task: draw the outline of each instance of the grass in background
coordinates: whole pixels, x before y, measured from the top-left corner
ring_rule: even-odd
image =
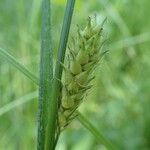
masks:
[[[149,58],[150,54],[149,49],[149,42],[150,38],[149,33],[149,28],[150,22],[148,19],[149,8],[150,2],[147,0],[142,1],[138,0],[128,1],[111,1],[111,3],[106,3],[102,5],[103,0],[97,0],[94,4],[92,0],[89,0],[85,2],[78,2],[76,8],[76,12],[74,15],[73,27],[78,22],[82,24],[87,15],[95,11],[99,14],[107,16],[108,20],[106,28],[108,29],[108,39],[110,54],[106,57],[107,61],[103,61],[102,66],[97,72],[96,86],[89,96],[86,102],[82,106],[81,110],[97,127],[100,130],[116,144],[119,149],[149,149],[150,145],[148,140],[150,136],[149,131],[148,133],[150,123],[149,108],[149,100],[150,96],[149,92],[150,86],[149,72],[150,63]],[[39,51],[40,19],[40,8],[39,10],[40,1],[32,2],[20,0],[20,4],[15,0],[13,2],[10,0],[0,0],[0,17],[4,19],[0,19],[0,45],[6,49],[12,49],[11,53],[20,59],[23,64],[37,75],[38,69]],[[16,108],[4,114],[0,119],[0,136],[1,134],[0,145],[0,149],[35,149],[37,145],[32,143],[36,143],[36,129],[35,127],[36,119],[37,101],[32,101]],[[0,104],[1,108],[10,102],[31,92],[36,89],[35,85],[8,64],[5,60],[0,58]],[[74,121],[68,130],[63,133],[56,149],[78,149],[84,150],[99,149],[103,147],[98,144],[91,134],[87,133],[80,125],[78,122]],[[60,32],[60,22],[62,22],[62,16],[61,12],[64,11],[64,3],[52,3],[53,7],[53,20],[55,20],[54,29],[54,33],[57,39]],[[123,25],[111,16],[112,15],[116,18],[118,17],[117,12],[122,19],[130,33],[131,34],[122,34],[126,32],[126,30],[119,28]],[[111,8],[112,6],[116,13],[109,14],[107,9]],[[57,49],[58,42],[53,37],[54,45],[54,49]],[[130,46],[134,48],[136,53],[130,54]],[[137,35],[142,35],[143,33],[147,34],[145,39]],[[137,42],[134,43],[134,37],[137,37]],[[57,18],[56,19],[55,12],[58,12]],[[116,45],[119,40],[119,46]],[[128,42],[123,40],[128,39]],[[71,138],[68,140],[68,136]]]

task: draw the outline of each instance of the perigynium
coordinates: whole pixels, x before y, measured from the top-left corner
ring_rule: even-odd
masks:
[[[87,91],[91,89],[92,87],[91,82],[94,78],[94,76],[93,72],[96,67],[98,64],[102,56],[102,52],[100,51],[103,43],[103,39],[102,35],[103,27],[102,27],[104,22],[101,24],[97,23],[96,18],[96,16],[92,18],[90,17],[88,18],[88,22],[85,28],[82,31],[78,26],[78,31],[76,36],[77,37],[73,38],[72,46],[68,46],[68,52],[65,59],[65,64],[62,64],[62,65],[64,69],[62,78],[61,83],[62,81],[62,86],[61,95],[59,99],[59,104],[58,108],[59,112],[58,115],[57,130],[59,134],[76,116],[77,115],[76,111],[86,95]]]

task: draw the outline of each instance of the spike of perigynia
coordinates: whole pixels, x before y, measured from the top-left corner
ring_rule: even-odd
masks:
[[[72,73],[72,74],[76,75],[82,72],[81,64],[80,63],[76,61],[72,61],[70,65],[70,70]]]
[[[74,103],[74,100],[69,98],[70,97],[62,97],[62,104],[63,108],[68,109],[72,107],[73,107]]]
[[[77,36],[73,38],[73,44],[69,44],[68,57],[66,56],[64,65],[62,65],[64,69],[63,73],[62,82],[62,86],[61,95],[59,100],[61,103],[59,109],[58,107],[59,112],[58,121],[58,127],[61,131],[62,130],[67,126],[75,115],[76,110],[82,102],[84,97],[86,96],[88,91],[93,87],[91,83],[94,78],[94,76],[93,72],[98,65],[98,63],[100,59],[100,49],[102,46],[103,42],[101,36],[102,38],[102,30],[103,22],[102,25],[97,23],[97,18],[96,14],[93,18],[89,16],[88,20],[87,25],[82,31],[78,25]]]
[[[87,64],[89,60],[89,56],[87,52],[84,50],[80,50],[78,53],[77,58],[76,58],[78,62],[82,65]]]

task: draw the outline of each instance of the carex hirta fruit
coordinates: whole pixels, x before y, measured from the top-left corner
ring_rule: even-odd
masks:
[[[102,33],[103,27],[102,29],[103,23],[98,25],[97,21],[96,16],[92,18],[90,17],[88,18],[88,22],[85,28],[82,30],[78,27],[77,34],[75,38],[73,38],[71,46],[68,46],[68,49],[64,64],[61,65],[64,67],[63,74],[61,81],[62,83],[61,96],[59,100],[60,104],[59,103],[58,124],[59,131],[61,131],[70,123],[72,119],[76,117],[76,110],[79,106],[83,100],[86,95],[87,91],[91,89],[92,87],[91,82],[94,78],[93,72],[96,67],[98,64],[102,56],[102,52],[100,51],[103,43]]]

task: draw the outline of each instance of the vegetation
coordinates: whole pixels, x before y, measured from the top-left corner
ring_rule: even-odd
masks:
[[[150,142],[149,144],[150,135],[149,128],[150,124],[149,105],[150,107],[149,97],[150,81],[149,76],[150,72],[149,49],[150,33],[149,29],[150,23],[148,14],[150,2],[147,0],[140,1],[140,0],[113,1],[97,0],[94,2],[90,0],[85,1],[76,1],[70,33],[69,41],[72,45],[72,36],[77,35],[77,24],[83,29],[88,21],[85,21],[88,16],[95,13],[99,16],[97,20],[99,25],[106,16],[107,20],[104,26],[104,32],[102,34],[107,40],[104,44],[101,51],[109,50],[96,69],[94,74],[95,78],[92,82],[93,87],[88,92],[81,105],[77,116],[61,134],[55,150],[84,150],[114,149],[127,149],[131,150],[150,149]],[[41,12],[42,0],[25,1],[23,0],[18,1],[4,0],[0,0],[0,82],[0,149],[14,150],[19,149],[35,149],[39,143],[37,143],[37,123],[40,118],[37,113],[38,107],[38,85],[42,85],[40,91],[40,95],[46,94],[44,100],[51,98],[49,91],[52,84],[46,84],[52,82],[53,68],[53,64],[58,63],[54,68],[66,68],[66,59],[65,66],[60,63],[64,60],[57,61],[57,55],[62,49],[66,51],[66,45],[62,48],[61,41],[64,45],[63,36],[59,42],[60,36],[66,4],[66,0],[51,0],[51,9],[48,0],[46,6],[47,10],[51,11],[51,23],[48,15],[44,16],[44,12]],[[43,109],[41,122],[44,127],[52,114],[48,109]],[[49,136],[53,134],[45,134],[47,129],[39,133],[39,141],[46,139],[49,148]],[[46,25],[48,29],[41,35],[41,28]],[[62,31],[65,31],[64,27],[66,27],[66,33],[69,33],[69,26],[64,25]],[[60,85],[60,74],[54,81]],[[44,108],[51,106],[49,102],[45,100]],[[39,57],[44,60],[45,65],[39,64]],[[43,41],[40,54],[40,37]],[[40,80],[37,77],[41,71]],[[52,37],[47,37],[48,32]],[[41,103],[43,97],[39,98]],[[62,83],[67,83],[64,79]],[[66,105],[66,100],[62,105]],[[55,97],[59,96],[57,92]],[[48,52],[53,51],[53,53]]]

